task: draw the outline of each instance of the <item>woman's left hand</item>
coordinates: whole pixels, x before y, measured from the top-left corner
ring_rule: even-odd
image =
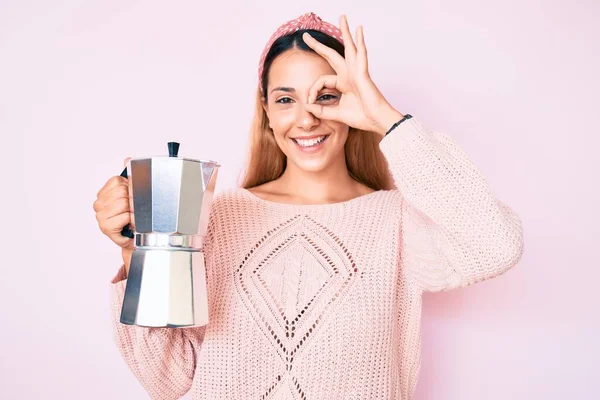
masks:
[[[355,43],[351,35],[346,17],[342,15],[340,19],[340,28],[343,37],[345,49],[345,58],[340,55],[333,49],[319,42],[307,33],[302,36],[307,45],[327,60],[337,75],[325,75],[318,78],[310,88],[309,95],[305,108],[318,118],[338,121],[360,130],[377,132],[383,136],[392,125],[404,116],[394,109],[384,97],[372,80],[368,71],[367,51],[365,45],[362,26],[358,26],[356,30],[357,43]],[[321,105],[314,102],[322,88],[334,88],[341,92],[341,98],[336,105]]]

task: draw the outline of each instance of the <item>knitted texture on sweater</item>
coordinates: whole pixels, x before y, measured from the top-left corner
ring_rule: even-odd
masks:
[[[265,200],[244,189],[229,189],[215,195],[204,247],[206,261],[210,322],[206,327],[179,329],[138,327],[121,324],[119,320],[126,283],[123,265],[111,282],[111,300],[115,343],[129,368],[153,399],[178,399],[191,389],[191,399],[412,399],[419,373],[421,336],[421,293],[462,287],[500,275],[516,264],[523,254],[523,230],[520,218],[507,206],[494,197],[483,175],[448,135],[426,130],[415,116],[381,139],[380,145],[398,189],[378,191],[339,203],[315,205],[282,204]]]

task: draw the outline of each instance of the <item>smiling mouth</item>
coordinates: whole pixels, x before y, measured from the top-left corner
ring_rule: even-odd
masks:
[[[322,143],[325,142],[330,135],[328,134],[329,135],[324,135],[316,138],[310,139],[292,138],[292,139],[295,143],[301,147],[306,148],[308,148],[317,146]]]

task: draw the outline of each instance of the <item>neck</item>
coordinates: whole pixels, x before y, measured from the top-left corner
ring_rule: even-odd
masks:
[[[334,165],[330,165],[320,171],[306,171],[293,164],[289,163],[281,177],[277,180],[280,186],[280,190],[289,196],[308,203],[315,204],[343,201],[356,196],[360,184],[350,176],[344,157],[339,157]]]

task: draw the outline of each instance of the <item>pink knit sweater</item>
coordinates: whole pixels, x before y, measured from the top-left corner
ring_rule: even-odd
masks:
[[[205,244],[210,321],[206,327],[179,329],[138,327],[121,324],[119,320],[126,282],[123,265],[110,284],[115,342],[127,365],[153,399],[178,399],[191,389],[192,399],[412,399],[420,367],[420,340],[421,296],[424,291],[440,291],[464,286],[502,274],[518,262],[523,252],[523,229],[519,217],[506,205],[495,198],[481,173],[447,134],[426,130],[416,117],[402,123],[379,143],[399,190],[378,191],[339,203],[315,205],[291,205],[264,200],[244,189],[228,189],[215,196]]]

